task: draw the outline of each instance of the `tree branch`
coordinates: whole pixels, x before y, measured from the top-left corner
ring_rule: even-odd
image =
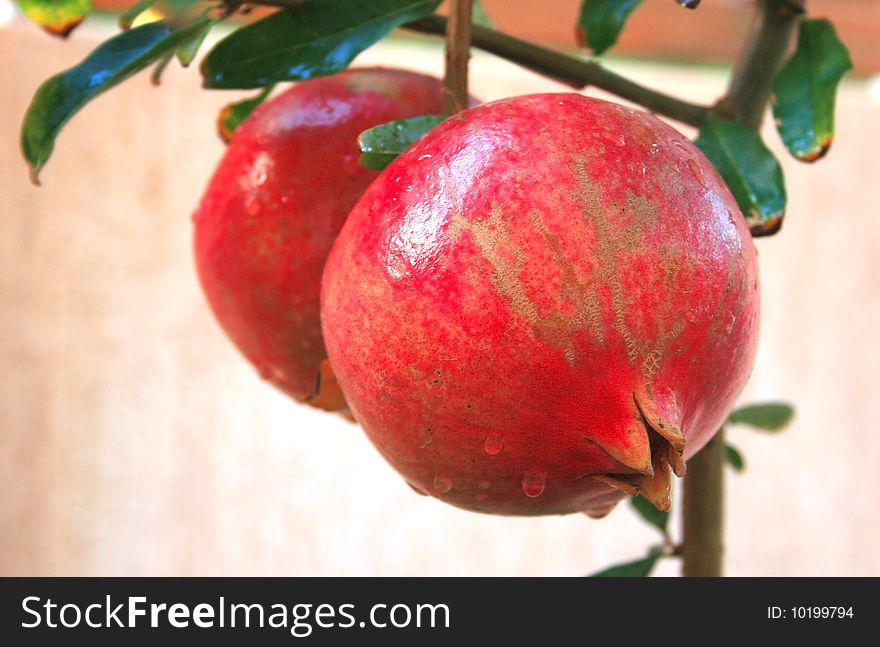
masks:
[[[651,111],[699,128],[709,112],[710,108],[686,102],[641,86],[604,68],[597,63],[578,59],[546,48],[541,47],[485,27],[474,25],[472,29],[472,45],[577,89],[593,86],[638,104]],[[445,35],[447,19],[441,16],[433,15],[404,25],[405,29],[416,32],[437,35]]]
[[[445,106],[447,113],[456,113],[468,107],[468,74],[472,28],[472,18],[473,0],[452,0],[450,7],[450,13],[446,29],[445,71],[444,82]]]
[[[724,458],[725,450],[724,431],[722,428],[707,445],[688,461],[687,474],[684,479],[683,528],[682,554],[683,558],[683,575],[687,577],[717,577],[722,575],[724,510]]]
[[[722,115],[740,122],[754,130],[759,130],[771,94],[773,82],[784,61],[797,24],[804,11],[803,0],[758,0],[756,17],[752,35],[747,42],[744,52],[734,70],[727,93],[718,103],[715,110]]]

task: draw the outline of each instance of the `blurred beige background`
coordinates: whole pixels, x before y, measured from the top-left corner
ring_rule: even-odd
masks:
[[[580,515],[531,519],[497,518],[465,512],[413,494],[376,453],[356,426],[292,403],[262,382],[215,325],[198,287],[190,254],[191,213],[222,150],[212,123],[219,107],[240,94],[201,91],[197,71],[170,67],[158,89],[143,74],[91,103],[65,129],[38,188],[30,186],[18,149],[18,130],[25,108],[40,81],[80,60],[107,31],[100,21],[90,21],[65,44],[17,21],[0,32],[0,575],[580,575],[643,554],[656,537],[625,505],[598,523]],[[727,572],[731,575],[880,575],[877,503],[873,493],[880,456],[880,408],[873,390],[880,371],[880,210],[877,206],[880,84],[854,78],[843,85],[839,100],[836,141],[829,157],[813,167],[788,160],[770,129],[767,138],[783,159],[790,197],[788,216],[780,236],[758,240],[763,284],[763,328],[757,363],[742,402],[785,399],[798,408],[794,425],[777,437],[734,428],[728,438],[742,449],[749,465],[743,475],[728,474]],[[724,69],[611,61],[610,66],[636,79],[696,100],[711,101],[725,88]],[[487,55],[475,54],[472,70],[473,91],[486,100],[509,95],[566,89]],[[437,48],[397,39],[362,54],[357,63],[396,65],[441,74],[442,58]],[[657,573],[675,575],[679,564],[667,560]]]

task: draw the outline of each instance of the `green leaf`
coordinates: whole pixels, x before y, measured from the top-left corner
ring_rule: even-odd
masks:
[[[263,102],[269,95],[273,89],[274,85],[265,87],[267,88],[254,97],[231,103],[227,105],[220,111],[217,122],[218,132],[219,136],[225,143],[229,143],[235,130],[244,120],[248,118],[255,108]]]
[[[745,461],[743,455],[737,448],[727,442],[725,445],[725,458],[727,463],[737,472],[742,472],[745,468]]]
[[[91,9],[91,0],[17,0],[19,6],[24,14],[34,23],[54,35],[66,38],[84,19]]]
[[[596,55],[600,55],[612,46],[617,40],[630,14],[640,4],[642,0],[583,0],[580,10],[578,25],[580,35],[583,41]]]
[[[217,20],[211,20],[206,23],[202,29],[193,34],[191,38],[179,46],[176,51],[176,55],[180,64],[185,68],[189,66],[195,58],[206,37]]]
[[[641,559],[616,565],[593,574],[592,577],[648,577],[662,554],[660,551],[654,550],[645,557]]]
[[[47,80],[38,88],[25,114],[21,132],[21,145],[24,157],[30,166],[32,180],[37,183],[38,174],[51,155],[56,137],[69,119],[87,103],[101,93],[125,80],[154,62],[161,60],[166,53],[173,50],[204,26],[206,18],[197,20],[178,30],[159,22],[146,24],[119,34],[101,44],[78,65]]]
[[[123,30],[129,30],[136,19],[145,11],[153,6],[157,0],[140,0],[119,15],[118,20],[119,28]]]
[[[476,25],[489,28],[494,29],[495,27],[484,6],[481,0],[474,0],[472,11],[472,22]]]
[[[632,506],[636,511],[645,521],[659,529],[665,536],[668,522],[669,513],[658,510],[655,506],[642,496],[636,496],[629,499]]]
[[[753,236],[770,235],[777,232],[781,226],[786,204],[786,191],[781,166],[771,151],[766,147],[759,134],[736,122],[711,116],[706,119],[695,143],[713,164],[727,184],[743,213]]]
[[[794,414],[794,409],[786,403],[776,402],[745,406],[734,410],[728,417],[727,422],[733,424],[743,424],[766,431],[778,431],[785,427],[791,420]]]
[[[827,19],[801,20],[796,51],[776,77],[773,87],[773,112],[781,138],[791,154],[801,161],[812,162],[824,156],[829,149],[833,138],[833,127],[836,91],[839,83],[843,77],[853,66],[847,48],[839,39],[831,23]]]
[[[422,115],[420,116],[385,123],[362,132],[358,138],[358,143],[361,153],[360,162],[362,166],[375,170],[381,170],[388,166],[393,160],[424,134],[448,117],[440,115]]]
[[[274,82],[306,79],[334,73],[347,67],[355,56],[382,38],[399,25],[430,14],[439,4],[440,0],[349,0],[343,3],[336,0],[311,0],[299,8],[280,11],[249,26],[237,30],[218,43],[201,63],[205,88],[245,89],[263,87]]]

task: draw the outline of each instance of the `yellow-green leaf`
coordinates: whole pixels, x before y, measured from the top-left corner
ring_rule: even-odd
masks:
[[[65,38],[82,22],[91,9],[91,0],[17,0],[19,6],[25,15],[36,24],[52,34]]]
[[[228,104],[219,112],[217,123],[218,133],[220,137],[225,143],[229,143],[235,130],[244,120],[248,118],[255,108],[263,102],[271,92],[275,85],[268,86],[256,96]]]

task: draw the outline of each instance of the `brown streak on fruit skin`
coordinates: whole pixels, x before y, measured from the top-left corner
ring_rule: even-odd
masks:
[[[636,226],[627,229],[623,235],[616,237],[612,235],[611,224],[599,198],[599,190],[588,177],[585,171],[586,158],[579,156],[571,166],[577,182],[575,198],[582,205],[584,221],[595,223],[596,233],[596,255],[599,261],[599,283],[606,283],[610,288],[615,327],[624,342],[628,360],[632,365],[643,349],[626,323],[625,300],[621,279],[617,269],[617,253],[638,247],[639,229],[642,221],[638,216],[653,215],[653,206],[638,199],[630,193],[627,206],[636,217],[632,220]],[[625,207],[617,207],[622,213]]]
[[[566,357],[571,354],[570,364],[574,364],[574,350],[571,340],[573,334],[581,329],[585,320],[593,336],[599,344],[604,344],[599,302],[594,288],[580,281],[572,263],[566,258],[559,237],[547,229],[538,211],[533,210],[528,214],[533,227],[537,231],[548,248],[553,262],[560,274],[564,296],[574,303],[575,315],[567,321],[560,313],[554,312],[549,323],[558,331],[555,335],[558,339],[555,345],[559,347],[565,346]]]

